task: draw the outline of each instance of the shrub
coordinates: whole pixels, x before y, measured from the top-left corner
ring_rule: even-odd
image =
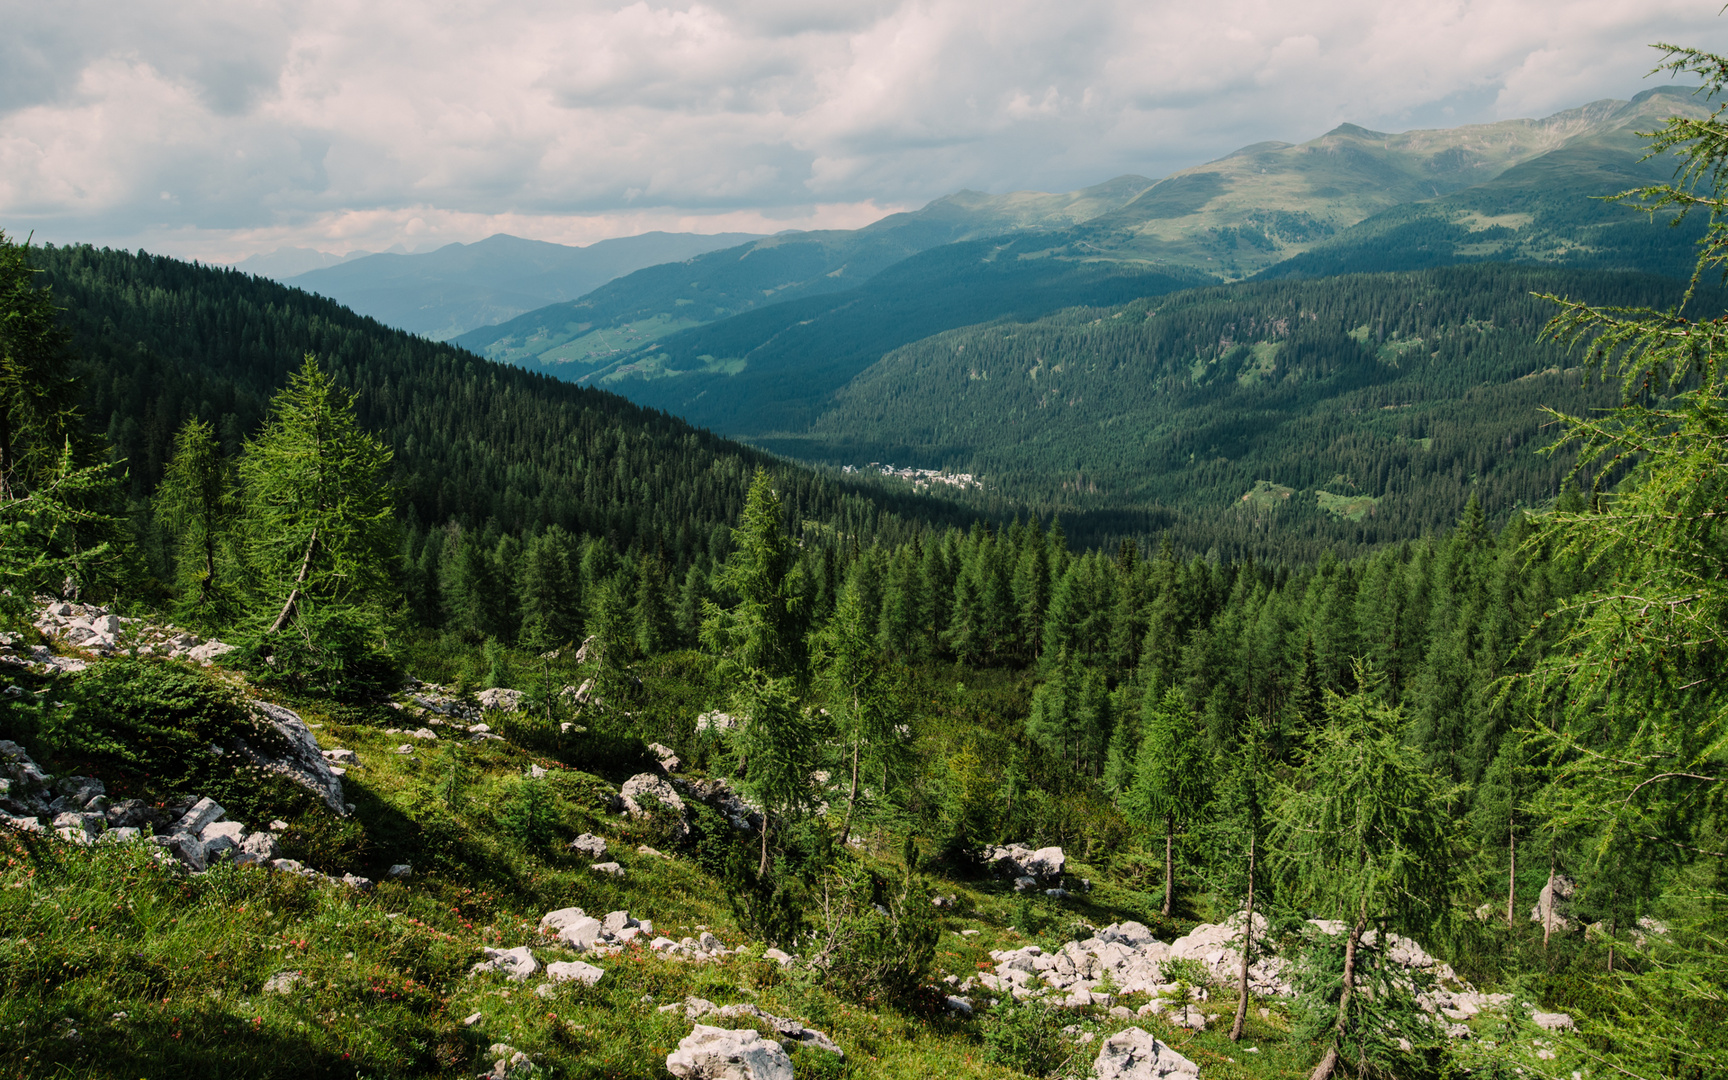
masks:
[[[823,916],[816,962],[825,969],[827,986],[841,996],[861,1001],[881,998],[906,1002],[928,982],[941,929],[936,913],[918,879],[908,872],[896,888],[891,888],[882,878],[849,857],[838,864],[823,886]]]
[[[1001,999],[984,1014],[981,1026],[985,1062],[1007,1067],[1034,1076],[1044,1077],[1053,1075],[1066,1064],[1067,1056],[1061,1034],[1062,1020],[1052,1006],[1042,999],[1017,1000],[1009,996]]]

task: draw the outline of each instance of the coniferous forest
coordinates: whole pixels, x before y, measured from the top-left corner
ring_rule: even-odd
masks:
[[[953,332],[1016,353],[1145,351],[1159,362],[1135,406],[1213,396],[1241,406],[1217,431],[1178,433],[1155,452],[1263,435],[1274,411],[1298,434],[1260,442],[1309,488],[1335,463],[1301,459],[1317,381],[1355,378],[1347,408],[1382,408],[1374,349],[1415,338],[1466,384],[1513,356],[1535,377],[1461,419],[1418,414],[1384,442],[1490,432],[1499,461],[1437,527],[1414,480],[1372,531],[1280,530],[1277,513],[1172,526],[1156,514],[1066,526],[1053,496],[964,504],[809,469],[622,401],[393,331],[312,296],[233,272],[107,249],[0,244],[0,555],[10,687],[0,707],[9,799],[55,778],[94,777],[107,792],[34,828],[10,808],[0,842],[0,1069],[22,1076],[661,1076],[695,998],[796,1013],[846,1050],[793,1046],[797,1076],[1088,1075],[1101,1037],[1140,1023],[1213,1076],[1712,1078],[1728,1063],[1728,730],[1724,730],[1724,357],[1728,328],[1714,284],[1728,250],[1721,116],[1670,122],[1656,145],[1683,151],[1692,172],[1629,200],[1710,220],[1695,285],[1501,267],[1214,288],[1128,304],[1134,329],[1093,328],[1093,311],[1011,341],[1000,326]],[[140,842],[73,844],[62,819],[136,799],[143,815],[215,793],[234,820],[273,821],[283,859],[363,887],[228,860],[188,875]],[[1002,983],[999,953],[1036,944],[1047,955],[1132,920],[1163,941],[1235,919],[1215,958],[1167,963],[1164,999],[1102,977],[1062,1008],[1040,994],[1052,969]],[[346,771],[347,815],[235,762],[254,699],[293,708]],[[578,905],[725,942],[706,964],[627,937],[612,952],[539,933],[541,916]],[[493,954],[526,948],[597,961],[592,980],[516,985]],[[167,626],[235,647],[206,668],[163,657],[123,627]],[[1068,868],[1033,888],[999,877],[995,844],[1061,847]],[[1284,307],[1298,313],[1275,363],[1218,331]],[[914,409],[934,440],[961,429],[931,398],[902,401],[891,386],[849,408]],[[94,605],[117,616],[101,648],[71,640],[52,621]],[[1464,279],[1510,293],[1465,341]],[[1356,317],[1414,288],[1436,304],[1416,321]],[[1722,90],[1728,60],[1676,50],[1670,64]],[[1431,1004],[1440,983],[1502,997],[1458,1016]],[[1289,993],[1255,995],[1248,972],[1268,955],[1283,963]],[[1470,471],[1463,438],[1447,466],[1403,465],[1417,479]],[[942,336],[900,351],[906,367],[955,345]],[[1436,962],[1399,968],[1407,938]],[[620,858],[582,859],[573,839]]]

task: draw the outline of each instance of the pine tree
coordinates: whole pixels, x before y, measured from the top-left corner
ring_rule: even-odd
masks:
[[[154,507],[158,518],[176,537],[176,564],[180,585],[179,616],[199,626],[213,628],[227,622],[235,613],[225,573],[219,581],[219,567],[225,571],[238,508],[231,467],[221,454],[220,444],[211,425],[192,418],[183,425],[176,437],[174,451],[158,489]]]
[[[1159,696],[1147,693],[1141,717],[1141,740],[1136,762],[1134,784],[1122,802],[1124,812],[1144,827],[1161,828],[1165,842],[1165,894],[1161,913],[1168,918],[1173,911],[1175,891],[1175,839],[1179,827],[1198,818],[1211,794],[1202,734],[1194,722],[1183,693],[1172,687]]]
[[[1343,923],[1346,934],[1342,991],[1326,1052],[1312,1074],[1312,1080],[1327,1080],[1344,1052],[1354,1046],[1360,1059],[1382,1037],[1363,1019],[1367,1003],[1356,987],[1358,947],[1370,926],[1417,935],[1444,924],[1455,885],[1453,830],[1447,804],[1457,795],[1407,750],[1408,724],[1399,710],[1382,701],[1383,681],[1359,666],[1352,681],[1361,688],[1349,697],[1329,696],[1327,725],[1308,754],[1296,783],[1286,787],[1279,798],[1272,842],[1292,901]]]
[[[380,612],[392,601],[396,533],[392,490],[385,478],[391,455],[381,442],[358,425],[353,394],[342,390],[309,354],[286,388],[273,399],[263,432],[244,449],[238,468],[243,504],[241,531],[254,617],[269,639],[296,625],[307,638],[315,637],[320,621],[361,610]]]

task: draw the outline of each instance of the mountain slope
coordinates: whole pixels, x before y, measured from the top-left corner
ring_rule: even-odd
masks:
[[[1026,192],[995,196],[966,191],[935,201],[918,211],[892,215],[862,229],[786,233],[668,265],[647,268],[613,282],[572,303],[556,305],[455,338],[457,343],[491,358],[556,370],[554,364],[602,362],[673,332],[790,299],[847,291],[905,258],[940,245],[1021,230],[1064,226],[1121,205],[1152,183],[1142,177],[1125,176],[1076,192],[1060,195]]]
[[[579,380],[626,391],[633,400],[671,411],[699,425],[727,433],[748,435],[801,428],[813,420],[828,397],[890,350],[938,332],[1005,314],[1029,318],[1071,306],[1121,303],[1136,297],[1161,294],[1205,281],[1202,275],[1109,261],[1073,262],[1045,258],[1047,245],[1038,234],[944,245],[894,264],[855,290],[779,303],[675,334]]]
[[[401,329],[440,341],[551,304],[585,295],[608,281],[647,266],[680,260],[757,238],[747,233],[701,234],[654,232],[600,241],[584,247],[571,247],[499,234],[472,244],[449,244],[434,251],[415,254],[378,253],[284,279],[284,283],[332,298],[360,313]]]
[[[846,519],[854,532],[892,534],[910,520],[970,520],[942,500],[885,494],[813,474],[613,395],[485,361],[464,351],[384,327],[325,299],[238,272],[123,251],[45,247],[30,251],[74,333],[88,421],[125,461],[134,497],[143,497],[159,482],[176,430],[189,417],[213,424],[231,454],[260,425],[268,399],[311,352],[358,394],[359,419],[392,447],[394,478],[406,517],[417,529],[451,522],[515,533],[555,523],[573,532],[609,537],[619,549],[662,550],[676,563],[707,551],[711,535],[737,514],[754,468],[762,464],[776,470],[793,521]]]
[[[896,350],[854,380],[805,434],[761,437],[760,445],[806,459],[859,465],[872,460],[982,474],[987,490],[1067,511],[1159,506],[1214,525],[1282,501],[1295,510],[1279,528],[1300,522],[1369,541],[1411,536],[1453,521],[1473,492],[1492,513],[1553,497],[1567,463],[1533,454],[1544,443],[1542,405],[1579,413],[1610,401],[1600,385],[1580,384],[1574,354],[1537,339],[1554,306],[1531,295],[1550,291],[1609,303],[1668,304],[1679,298],[1681,283],[1653,277],[1488,264],[1401,274],[1215,286],[1105,309],[1077,310],[1030,322],[1008,321],[952,331]],[[1720,310],[1721,296],[1701,296],[1699,310]]]
[[[1652,92],[1635,101],[1634,122],[1573,139],[1561,147],[1513,167],[1488,182],[1436,199],[1395,207],[1375,215],[1260,273],[1262,277],[1313,276],[1369,271],[1414,269],[1460,262],[1493,260],[1562,263],[1570,266],[1639,270],[1683,278],[1690,273],[1703,223],[1694,219],[1678,230],[1603,200],[1603,196],[1672,179],[1674,158],[1643,159],[1644,141],[1636,131],[1657,124],[1650,105],[1672,106],[1674,94]]]

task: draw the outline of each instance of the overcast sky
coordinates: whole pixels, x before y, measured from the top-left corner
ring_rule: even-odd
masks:
[[[708,4],[511,0],[490,4],[386,0],[0,1],[0,229],[53,242],[91,241],[223,262],[289,245],[339,252],[473,240],[498,232],[573,244],[656,229],[708,232],[856,226],[961,188],[1067,190],[1131,171],[1156,178],[1263,139],[1306,141],[1345,120],[1390,131],[1538,115],[1647,88],[1654,40],[1728,47],[1715,0],[1502,0],[1475,2],[1356,0],[746,0]]]

